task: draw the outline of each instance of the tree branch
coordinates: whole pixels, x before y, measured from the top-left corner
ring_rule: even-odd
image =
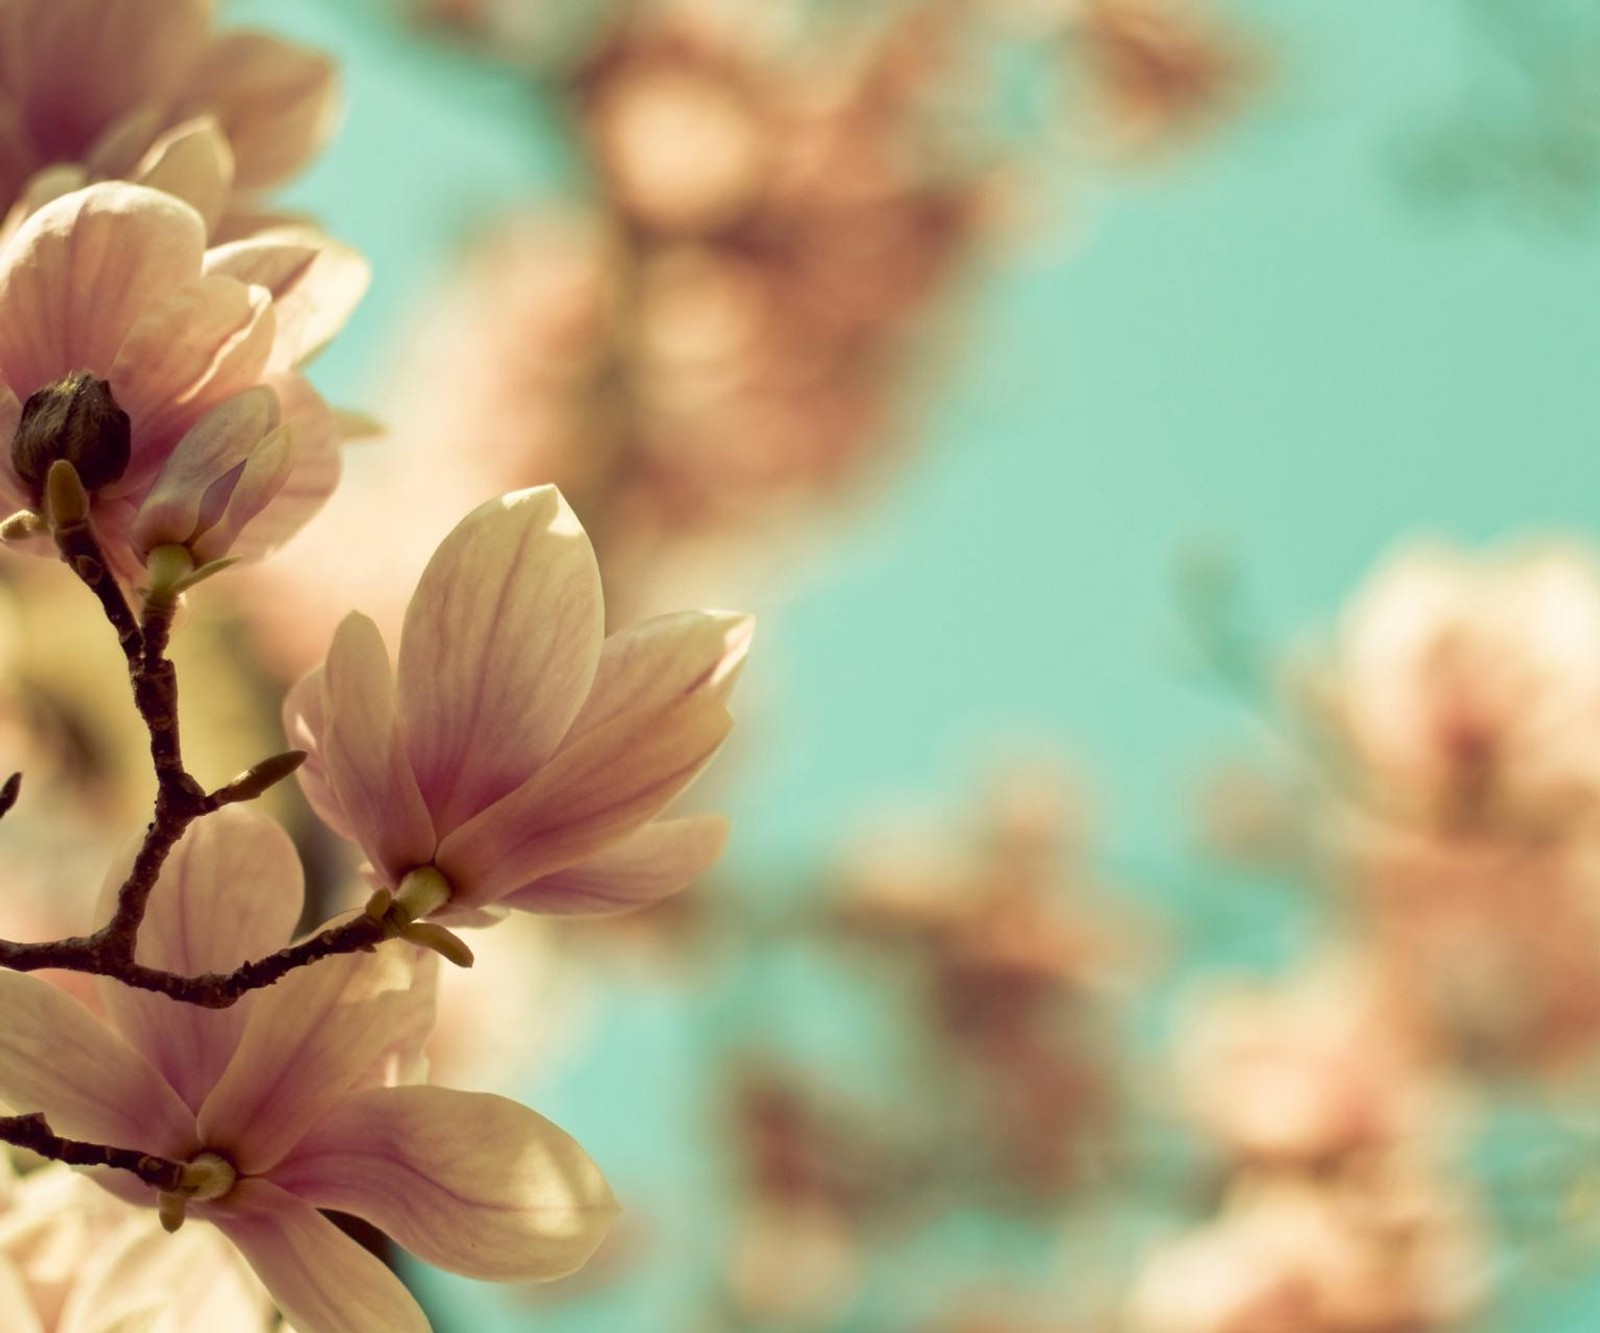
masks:
[[[108,1167],[129,1172],[158,1191],[173,1192],[181,1187],[183,1179],[183,1164],[161,1157],[127,1149],[64,1138],[54,1134],[44,1114],[33,1113],[0,1117],[0,1141],[29,1150],[43,1157],[71,1165]]]
[[[37,943],[22,943],[0,940],[0,967],[23,972],[57,969],[107,977],[134,988],[160,993],[180,1002],[213,1009],[229,1008],[247,993],[270,986],[297,969],[332,956],[369,951],[397,933],[389,921],[365,913],[323,929],[296,944],[247,963],[230,972],[187,976],[135,963],[106,928],[92,936]]]
[[[157,587],[146,600],[142,620],[136,616],[91,526],[88,499],[71,465],[57,461],[51,471],[51,531],[63,561],[96,597],[115,632],[127,665],[135,706],[146,727],[157,787],[152,817],[127,877],[119,887],[112,919],[94,934],[39,943],[0,941],[0,966],[19,971],[58,969],[102,976],[182,1002],[208,1008],[228,1008],[246,993],[272,985],[295,969],[331,956],[369,950],[397,934],[404,923],[372,911],[323,929],[299,943],[225,973],[185,976],[136,963],[137,938],[150,898],[168,856],[194,821],[289,774],[304,756],[296,751],[273,757],[211,794],[185,768],[181,747],[176,669],[165,653],[178,601],[172,587]],[[13,1132],[53,1139],[42,1120],[24,1116],[9,1120]],[[0,817],[15,800],[20,779],[15,776],[0,787]]]

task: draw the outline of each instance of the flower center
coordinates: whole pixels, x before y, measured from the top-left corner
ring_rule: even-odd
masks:
[[[453,893],[453,885],[437,867],[430,864],[407,871],[396,891],[380,888],[370,897],[365,910],[369,916],[383,924],[386,938],[400,938],[437,953],[457,966],[470,967],[474,960],[470,948],[458,937],[443,927],[422,919],[448,904]]]
[[[191,1200],[204,1203],[223,1198],[232,1190],[238,1178],[238,1171],[231,1162],[217,1153],[204,1151],[184,1164],[182,1180],[177,1190],[160,1193],[158,1211],[163,1228],[170,1233],[178,1230],[185,1218],[187,1206]]]

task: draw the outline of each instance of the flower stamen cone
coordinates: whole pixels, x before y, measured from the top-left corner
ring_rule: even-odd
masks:
[[[158,1212],[162,1226],[169,1234],[177,1231],[185,1220],[189,1202],[208,1203],[225,1198],[232,1190],[238,1179],[238,1172],[231,1162],[217,1153],[203,1152],[184,1165],[182,1182],[177,1190],[164,1192],[158,1198]]]

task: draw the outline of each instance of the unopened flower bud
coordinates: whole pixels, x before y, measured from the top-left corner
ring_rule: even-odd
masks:
[[[218,806],[255,799],[297,770],[307,758],[307,751],[291,750],[267,758],[241,773],[221,787],[212,795]]]
[[[128,415],[117,405],[107,381],[80,370],[33,392],[24,403],[12,446],[12,462],[20,478],[41,495],[52,463],[61,459],[71,463],[89,493],[122,477],[131,457],[131,425]]]

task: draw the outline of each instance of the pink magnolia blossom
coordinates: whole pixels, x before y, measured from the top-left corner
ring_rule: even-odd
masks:
[[[207,250],[203,221],[188,205],[154,190],[112,182],[89,187],[48,203],[0,246],[0,440],[13,439],[30,396],[81,372],[106,381],[131,430],[130,457],[121,474],[92,487],[92,521],[118,571],[134,579],[152,550],[165,544],[185,547],[197,564],[225,555],[260,556],[285,540],[321,506],[337,480],[339,431],[334,415],[293,367],[340,326],[364,283],[364,265],[299,228]],[[40,506],[39,480],[25,479],[9,449],[0,455],[0,499],[18,509]]]
[[[1443,1079],[1418,1042],[1378,969],[1350,960],[1339,960],[1309,971],[1286,984],[1239,986],[1216,992],[1194,1009],[1179,1050],[1179,1096],[1194,1119],[1234,1156],[1251,1162],[1307,1166],[1441,1138],[1455,1108]]]
[[[223,1011],[199,1009],[107,980],[100,985],[108,1023],[47,982],[26,974],[0,972],[0,999],[8,1018],[0,1037],[0,1095],[10,1106],[45,1112],[58,1133],[189,1162],[193,1178],[186,1216],[211,1222],[236,1246],[299,1333],[424,1333],[428,1322],[397,1277],[317,1211],[326,1207],[363,1216],[421,1259],[473,1277],[510,1281],[548,1280],[582,1265],[606,1232],[615,1206],[596,1167],[570,1137],[530,1110],[493,1095],[393,1084],[416,1074],[431,1019],[430,989],[416,982],[417,952],[400,943],[319,962]],[[154,892],[139,940],[139,961],[188,973],[224,970],[283,945],[301,909],[300,865],[285,833],[248,808],[229,807],[195,825],[175,850]],[[131,1202],[157,1204],[154,1192],[123,1173],[105,1172],[96,1179]]]
[[[1125,1326],[1133,1333],[1418,1333],[1457,1328],[1483,1299],[1485,1248],[1479,1222],[1461,1194],[1446,1181],[1393,1168],[1368,1176],[1319,1183],[1309,1179],[1263,1177],[1236,1184],[1220,1217],[1152,1254],[1131,1293]]]
[[[405,905],[418,916],[462,920],[495,906],[550,913],[605,913],[652,902],[688,884],[719,856],[727,829],[721,816],[655,819],[709,761],[732,725],[725,704],[749,644],[752,623],[744,616],[695,612],[661,616],[606,639],[599,572],[587,537],[558,491],[547,485],[482,504],[457,526],[429,562],[407,612],[395,670],[375,624],[354,613],[339,628],[324,664],[295,687],[285,704],[286,731],[311,756],[298,775],[313,806],[329,825],[364,848],[379,882],[406,897],[407,885],[431,885]]]
[[[0,0],[0,213],[14,204],[27,211],[51,197],[97,180],[122,179],[145,183],[185,198],[216,229],[229,214],[227,229],[248,228],[257,195],[297,174],[319,150],[333,124],[337,95],[335,66],[328,57],[261,31],[211,31],[212,0]]]
[[[1408,822],[1446,828],[1559,829],[1593,816],[1600,798],[1600,564],[1579,547],[1548,544],[1480,554],[1444,548],[1412,548],[1382,566],[1346,608],[1336,650],[1324,660],[1309,692],[1314,705],[1343,744],[1354,778],[1379,813]]]

